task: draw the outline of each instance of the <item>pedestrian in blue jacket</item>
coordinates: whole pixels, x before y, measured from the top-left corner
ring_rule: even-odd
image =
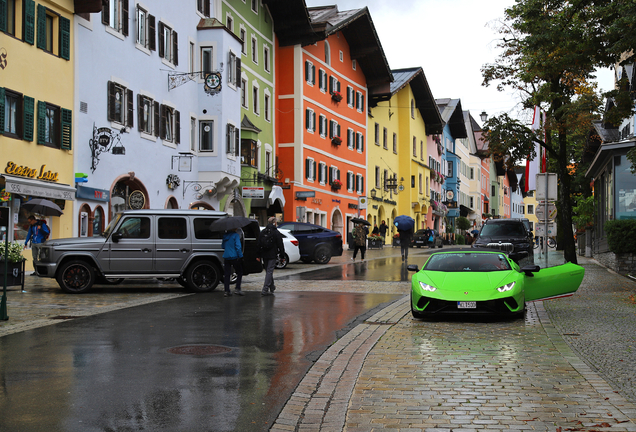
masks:
[[[25,250],[28,246],[30,240],[31,245],[45,242],[48,238],[50,234],[50,230],[45,220],[37,220],[34,215],[30,215],[27,219],[30,225],[27,234],[24,246]],[[35,250],[33,250],[33,258],[35,262]]]
[[[237,275],[237,279],[234,294],[241,296],[245,295],[241,290],[241,285],[243,273],[243,253],[241,243],[240,236],[236,229],[227,231],[223,236],[222,243],[224,250],[223,256],[224,260],[224,296],[227,297],[232,296],[232,292],[230,290],[230,280],[232,272],[231,271],[233,267]]]

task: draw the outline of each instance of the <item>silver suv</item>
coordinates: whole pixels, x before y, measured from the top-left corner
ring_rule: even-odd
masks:
[[[195,292],[204,292],[214,290],[223,278],[223,264],[222,233],[210,231],[209,227],[216,220],[227,216],[225,212],[190,210],[166,210],[149,209],[122,212],[116,215],[101,236],[60,239],[56,239],[34,246],[36,259],[34,263],[35,272],[38,276],[55,278],[63,291],[70,293],[82,293],[87,291],[96,283],[113,283],[129,278],[174,278],[182,285]],[[259,226],[256,220],[243,229],[244,274],[262,272],[262,265],[257,257],[256,239],[259,231]]]

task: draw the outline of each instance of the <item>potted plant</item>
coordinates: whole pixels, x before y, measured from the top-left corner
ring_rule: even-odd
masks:
[[[340,102],[342,99],[343,98],[340,92],[336,91],[335,91],[331,93],[331,98],[336,102]]]
[[[368,241],[368,247],[369,249],[378,248],[382,248],[384,243],[384,238],[381,236],[377,234],[371,234],[367,237]]]
[[[400,246],[400,242],[399,233],[397,233],[393,235],[392,246]]]
[[[337,136],[334,136],[331,141],[332,144],[337,146],[341,144],[342,142],[341,138]]]
[[[334,179],[330,184],[330,185],[333,190],[337,190],[341,189],[342,185],[342,182],[338,179]]]
[[[9,242],[7,246],[5,242],[0,242],[0,277],[4,277],[5,265],[7,266],[7,286],[19,285],[23,285],[24,275],[24,268],[25,260],[22,254],[23,247],[19,242],[13,241],[15,242]],[[5,247],[7,250],[7,255],[5,258]],[[6,258],[8,262],[4,262]]]

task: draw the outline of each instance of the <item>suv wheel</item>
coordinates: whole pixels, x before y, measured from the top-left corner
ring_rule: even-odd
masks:
[[[79,260],[72,260],[63,264],[58,273],[56,279],[63,292],[77,294],[87,292],[95,282],[96,278],[95,272],[90,264],[85,261]]]
[[[195,292],[208,292],[214,290],[219,284],[221,272],[218,265],[210,261],[198,261],[191,265],[186,272],[185,280],[189,289]]]
[[[327,246],[321,246],[315,251],[314,261],[319,264],[327,264],[330,260],[332,255],[331,253],[331,249]]]

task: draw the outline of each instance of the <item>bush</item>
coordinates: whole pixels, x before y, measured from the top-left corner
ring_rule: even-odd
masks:
[[[456,237],[456,244],[459,245],[465,245],[465,237],[463,235],[459,234],[457,234]]]
[[[472,223],[465,217],[461,216],[457,218],[456,223],[456,227],[461,230],[464,231],[468,230],[472,225]]]
[[[22,255],[23,245],[16,241],[8,243],[8,260],[13,263],[20,262],[24,259]],[[4,260],[5,247],[5,242],[0,242],[0,259]]]
[[[636,241],[633,240],[636,238],[636,220],[614,220],[606,222],[605,226],[605,230],[607,234],[609,250],[615,253],[636,253]]]

